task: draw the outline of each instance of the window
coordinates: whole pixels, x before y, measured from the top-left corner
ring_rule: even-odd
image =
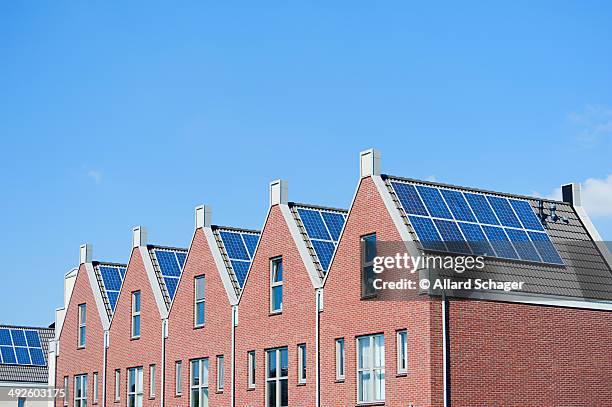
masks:
[[[190,403],[190,407],[208,407],[208,398],[209,394],[208,389],[208,377],[209,369],[208,358],[191,360],[191,375],[190,386],[191,392]]]
[[[152,363],[149,367],[149,398],[155,398],[156,393],[156,365]]]
[[[120,371],[121,370],[117,369],[115,371],[115,401],[119,401],[120,399],[120,390],[121,386],[120,379]]]
[[[19,398],[18,399],[18,407],[25,407],[25,405],[26,399],[22,397],[21,397]]]
[[[283,273],[282,258],[271,259],[271,287],[270,300],[271,298],[270,308],[272,313],[280,312],[282,311],[283,293]]]
[[[132,321],[131,334],[132,338],[140,338],[140,323],[141,295],[140,291],[132,292]]]
[[[357,398],[359,403],[384,401],[385,395],[385,366],[384,343],[384,334],[366,336],[357,338],[357,377],[357,388],[358,396]]]
[[[87,375],[76,375],[75,378],[74,401],[74,407],[87,407]]]
[[[143,367],[137,367],[128,369],[128,384],[127,393],[128,407],[142,407],[143,403]]]
[[[98,402],[98,372],[94,372],[93,375],[93,394],[92,401],[94,404]]]
[[[408,371],[408,363],[407,340],[407,330],[401,330],[397,332],[397,374],[406,374]]]
[[[368,297],[376,294],[373,285],[373,280],[375,279],[375,275],[373,267],[373,261],[376,254],[376,234],[373,234],[361,237],[362,267],[362,297]]]
[[[297,350],[298,362],[297,367],[298,365],[298,373],[297,371],[298,383],[301,384],[306,383],[306,348],[306,344],[299,344]]]
[[[175,394],[177,395],[181,395],[182,393],[182,362],[180,361],[176,361],[175,364]]]
[[[65,376],[64,379],[64,387],[63,385],[64,391],[63,404],[64,406],[68,406],[69,394],[69,388],[68,384],[69,380],[68,376]]]
[[[345,343],[344,338],[340,338],[335,340],[336,354],[336,380],[340,381],[345,379]]]
[[[248,353],[248,388],[252,389],[256,387],[256,355],[255,351],[251,351],[249,352]]]
[[[78,307],[78,347],[81,348],[85,347],[86,341],[86,304],[80,304]]]
[[[225,374],[224,363],[224,357],[224,355],[217,356],[217,390],[219,391],[223,391],[224,387],[224,378]]]
[[[266,407],[288,407],[288,358],[287,347],[269,350],[268,349],[266,361],[267,365],[266,370]]]
[[[205,323],[205,276],[196,276],[195,279],[195,327],[202,327]]]

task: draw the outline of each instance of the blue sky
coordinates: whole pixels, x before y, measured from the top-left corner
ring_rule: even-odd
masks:
[[[127,262],[133,225],[147,225],[151,243],[188,246],[193,229],[193,208],[200,203],[213,204],[213,223],[260,228],[267,208],[269,180],[287,178],[290,200],[348,207],[357,182],[357,152],[375,145],[383,154],[383,172],[516,193],[552,196],[560,184],[576,180],[587,185],[588,206],[604,239],[612,239],[612,10],[610,2],[516,2],[512,5],[475,3],[422,5],[405,2],[339,2],[240,3],[205,5],[200,2],[161,3],[151,2],[5,2],[0,5],[0,135],[2,139],[0,225],[4,232],[0,323],[47,324],[53,321],[53,309],[62,305],[62,275],[78,263],[78,247],[83,242],[93,243],[95,259]]]

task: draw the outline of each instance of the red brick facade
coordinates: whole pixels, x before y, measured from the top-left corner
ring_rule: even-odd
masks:
[[[231,305],[202,229],[197,229],[195,233],[178,289],[173,302],[168,321],[168,337],[166,345],[166,398],[168,406],[177,407],[189,406],[190,359],[209,358],[209,406],[229,406],[231,394],[230,378],[231,354]],[[205,275],[205,325],[200,328],[194,328],[195,322],[194,307],[195,277]],[[216,358],[219,354],[224,356],[225,371],[224,390],[217,389],[217,365]],[[182,383],[180,396],[176,394],[175,366],[177,361],[182,361]]]
[[[279,205],[275,205],[271,209],[260,239],[260,243],[239,303],[239,321],[236,332],[236,406],[265,406],[265,350],[273,348],[287,347],[289,364],[288,377],[289,406],[315,406],[315,292],[311,280],[293,239]],[[283,263],[283,299],[282,312],[278,314],[270,314],[270,260],[281,255]],[[297,344],[306,344],[307,356],[307,376],[305,384],[298,384],[297,375]],[[248,389],[247,355],[249,351],[256,351],[256,385],[254,389]]]
[[[70,298],[59,340],[59,353],[56,366],[56,384],[58,388],[62,388],[64,384],[64,377],[68,377],[68,406],[73,407],[74,375],[88,374],[88,401],[93,404],[93,373],[98,372],[98,404],[102,403],[102,378],[104,355],[104,333],[96,303],[85,265],[83,263],[78,270],[74,287]],[[80,304],[86,304],[86,340],[85,347],[78,348],[78,309]],[[64,406],[63,399],[56,400],[56,406]]]
[[[270,210],[251,268],[240,298],[235,338],[235,384],[232,392],[232,309],[221,275],[202,229],[196,230],[168,321],[168,337],[166,341],[165,402],[166,407],[189,407],[189,360],[196,358],[209,358],[209,406],[261,407],[266,405],[266,350],[288,347],[288,406],[316,406],[316,383],[316,289],[282,211],[285,205],[273,205]],[[566,405],[611,406],[612,395],[612,312],[487,301],[450,300],[449,304],[450,382],[451,406],[551,406]],[[384,333],[385,347],[385,401],[375,405],[396,406],[442,406],[444,389],[442,328],[443,322],[442,301],[438,298],[423,297],[415,301],[361,301],[361,236],[375,233],[378,241],[398,241],[402,239],[372,177],[362,179],[323,289],[323,309],[320,313],[320,407],[357,406],[357,337]],[[106,406],[126,406],[127,367],[143,366],[143,406],[161,406],[162,342],[162,320],[139,250],[134,249],[110,329],[107,369]],[[57,385],[61,386],[64,376],[70,376],[70,394],[72,399],[74,374],[90,374],[89,399],[91,403],[91,373],[98,371],[102,387],[103,331],[86,272],[81,265],[60,338],[60,352],[57,362]],[[278,257],[283,261],[283,304],[281,313],[270,313],[270,260]],[[194,276],[206,276],[206,321],[204,327],[194,329]],[[131,339],[131,292],[141,290],[141,338]],[[408,371],[400,374],[397,367],[397,330],[406,330],[408,334]],[[77,351],[77,309],[79,303],[87,303],[87,346]],[[345,377],[340,381],[336,375],[336,340],[340,337],[345,342]],[[298,347],[306,344],[307,356],[306,383],[297,383]],[[253,350],[256,355],[255,388],[249,388],[247,354]],[[216,381],[218,354],[225,358],[224,391],[219,391]],[[157,366],[155,399],[149,399],[149,367],[152,363]],[[175,361],[182,361],[182,395],[175,395]],[[115,402],[115,368],[121,371],[120,402]]]
[[[110,339],[107,360],[107,370],[108,374],[106,386],[107,390],[106,403],[107,407],[127,405],[127,368],[143,367],[143,407],[159,406],[161,397],[160,374],[162,366],[162,320],[144,265],[140,250],[135,248],[132,253],[121,291],[119,296],[109,332]],[[131,319],[132,293],[136,291],[141,291],[141,327],[140,338],[134,340],[131,336]],[[156,379],[155,398],[150,398],[149,373],[150,364],[155,364],[157,375]],[[121,385],[119,402],[115,400],[115,370],[120,370]]]

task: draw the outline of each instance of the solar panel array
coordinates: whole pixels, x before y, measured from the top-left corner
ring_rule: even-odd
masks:
[[[161,274],[171,301],[173,300],[187,256],[187,252],[183,250],[176,250],[164,248],[155,248],[153,251],[157,260]]]
[[[327,273],[334,253],[338,243],[342,229],[346,221],[346,214],[322,209],[306,208],[299,207],[297,211],[319,261],[324,272]]]
[[[260,237],[259,233],[237,230],[220,230],[219,235],[224,247],[239,285],[242,288],[254,256],[256,247]]]
[[[46,366],[46,361],[42,347],[38,331],[29,329],[15,328],[2,328],[0,331],[0,364],[5,364],[31,366]]]
[[[111,311],[114,312],[116,306],[123,280],[124,280],[126,271],[126,266],[114,265],[108,265],[101,264],[98,267],[103,283],[103,288],[109,301],[111,307]]]
[[[562,265],[563,261],[528,201],[520,199],[502,197],[483,193],[459,191],[452,189],[393,181],[391,184],[419,240],[425,249],[453,253],[483,255],[508,259],[529,261]]]

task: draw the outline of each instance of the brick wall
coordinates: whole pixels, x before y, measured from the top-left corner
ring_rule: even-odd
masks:
[[[169,316],[169,336],[167,341],[166,356],[167,365],[166,374],[166,398],[168,407],[189,407],[189,381],[190,375],[189,360],[197,358],[209,358],[209,406],[229,406],[231,393],[231,307],[224,287],[202,229],[197,229],[195,234]],[[194,277],[205,274],[205,325],[200,328],[194,328],[194,296],[195,290]],[[225,373],[224,390],[219,393],[216,382],[217,372],[216,355],[224,355]],[[182,395],[176,396],[175,361],[182,361]]]
[[[106,402],[107,407],[127,405],[127,368],[143,366],[143,407],[160,406],[161,390],[160,386],[161,364],[162,330],[161,318],[148,277],[144,268],[143,260],[138,249],[134,248],[128,267],[109,332],[110,342],[108,353],[107,393]],[[131,339],[131,296],[133,291],[141,291],[141,335],[139,339]],[[155,399],[149,399],[149,364],[155,364],[157,373],[156,382]],[[120,402],[115,402],[115,369],[121,369]]]
[[[313,406],[315,401],[315,294],[309,275],[304,265],[293,240],[279,206],[273,206],[260,239],[260,243],[239,304],[239,322],[236,333],[236,406],[265,406],[265,349],[288,346],[288,385],[289,405],[293,407],[306,406]],[[283,309],[281,314],[270,315],[270,259],[281,255],[283,259]],[[307,351],[307,383],[299,386],[297,376],[297,344],[306,343]],[[247,352],[255,350],[257,361],[256,386],[255,390],[247,390]]]
[[[63,327],[60,336],[60,351],[56,361],[56,386],[62,389],[65,375],[69,377],[69,393],[68,402],[70,407],[74,406],[74,376],[78,374],[88,374],[88,399],[90,403],[93,399],[93,373],[98,371],[98,399],[100,405],[102,400],[102,375],[104,342],[102,325],[85,266],[82,264],[79,268],[71,298],[67,309]],[[79,304],[86,304],[86,344],[84,348],[78,348],[78,308]],[[63,399],[56,399],[56,406],[63,406]]]
[[[451,366],[451,390],[453,406],[578,406],[612,406],[612,313],[608,312],[481,301],[461,301],[453,300],[450,304]]]

